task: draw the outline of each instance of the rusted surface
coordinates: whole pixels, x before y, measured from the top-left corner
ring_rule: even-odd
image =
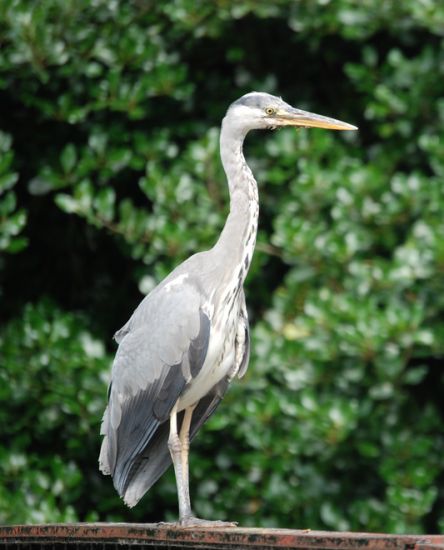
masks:
[[[118,545],[127,546],[142,545],[146,547],[175,549],[186,548],[207,549],[211,550],[234,549],[316,549],[321,550],[370,548],[368,549],[444,550],[444,535],[391,535],[381,534],[275,529],[237,528],[179,528],[171,525],[137,524],[90,523],[85,524],[69,524],[17,525],[0,526],[0,544],[18,548],[25,545],[38,544],[42,549],[45,542],[54,545],[62,544],[66,547],[90,542],[93,548],[99,543],[104,548]]]

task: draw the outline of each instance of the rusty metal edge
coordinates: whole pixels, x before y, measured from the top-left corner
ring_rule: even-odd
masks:
[[[425,550],[429,548],[440,548],[444,543],[444,535],[396,535],[377,533],[332,532],[282,529],[236,528],[182,528],[166,524],[90,523],[63,524],[13,525],[0,526],[0,542],[7,542],[29,540],[40,540],[53,541],[71,539],[97,541],[127,541],[163,544],[181,544],[216,548],[234,546],[238,548],[307,548],[350,549],[354,548],[391,549],[410,549]]]

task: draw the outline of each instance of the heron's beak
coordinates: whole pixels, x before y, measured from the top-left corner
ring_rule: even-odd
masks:
[[[281,109],[276,114],[276,119],[279,120],[279,125],[284,126],[312,127],[317,128],[321,128],[333,130],[355,130],[359,129],[355,126],[338,120],[298,109],[292,108],[291,110]]]

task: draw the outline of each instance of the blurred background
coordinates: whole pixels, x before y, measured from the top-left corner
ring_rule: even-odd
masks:
[[[246,288],[252,331],[252,359],[246,378],[233,386],[214,416],[195,439],[191,455],[191,487],[195,512],[203,517],[236,520],[242,525],[404,532],[444,531],[444,237],[444,4],[438,0],[284,0],[276,1],[132,0],[0,0],[0,480],[0,522],[109,521],[158,521],[177,517],[173,471],[165,475],[134,510],[125,509],[108,479],[98,472],[99,428],[115,346],[111,335],[124,324],[142,297],[187,255],[213,246],[227,215],[228,195],[218,153],[219,126],[228,104],[251,89],[279,94],[292,105],[358,125],[360,132],[339,133],[316,130],[257,132],[247,137],[246,154],[260,187],[261,209],[259,241]]]

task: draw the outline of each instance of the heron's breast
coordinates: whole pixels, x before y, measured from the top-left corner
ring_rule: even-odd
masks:
[[[239,313],[238,308],[233,308],[231,315],[224,319],[225,323],[216,322],[212,325],[207,354],[205,361],[201,369],[197,375],[189,384],[184,393],[179,400],[178,411],[182,410],[194,404],[207,394],[211,389],[227,375],[234,364],[235,360],[235,341],[237,325]]]

